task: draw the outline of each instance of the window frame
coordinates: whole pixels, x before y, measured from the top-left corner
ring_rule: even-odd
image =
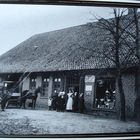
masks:
[[[29,89],[36,89],[36,82],[37,78],[35,77],[30,77],[30,84]],[[32,88],[33,87],[35,88]]]
[[[41,80],[41,94],[40,94],[40,98],[48,98],[48,92],[49,92],[49,82],[50,82],[50,78],[48,76],[42,77],[42,80]],[[44,90],[47,87],[47,93],[45,92],[44,91],[46,91]],[[44,95],[43,94],[44,93]],[[46,79],[46,80],[45,79]],[[45,81],[44,80],[45,80]],[[44,87],[45,86],[45,87]],[[44,90],[44,91],[43,91]]]
[[[59,94],[57,92],[60,92],[62,88],[62,77],[58,76],[56,77],[54,77],[53,80],[53,93],[51,94],[55,95],[56,93]],[[57,85],[54,84],[58,83],[57,84]],[[59,86],[58,84],[59,82]],[[59,91],[58,90],[59,88]],[[56,91],[56,92],[55,92],[55,91]]]

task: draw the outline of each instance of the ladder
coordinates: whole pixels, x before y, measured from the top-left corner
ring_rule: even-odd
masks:
[[[13,86],[14,87],[14,91],[16,88],[18,88],[19,85],[22,84],[27,79],[32,72],[30,72],[27,74],[27,71],[26,71],[20,76],[19,80],[16,82],[16,84]],[[27,74],[27,75],[26,74]],[[26,76],[25,75],[26,75]]]

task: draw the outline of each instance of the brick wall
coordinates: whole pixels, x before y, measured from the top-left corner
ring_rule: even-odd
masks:
[[[86,111],[90,112],[91,110],[92,112],[93,107],[94,93],[95,90],[94,89],[95,85],[94,87],[95,81],[94,77],[95,79],[94,75],[89,75],[85,76],[85,90],[84,95],[85,105]]]
[[[135,76],[131,74],[125,74],[122,76],[123,86],[125,96],[126,106],[125,104],[126,110],[126,118],[133,118],[134,114],[134,103],[136,98],[135,91]],[[116,103],[115,108],[117,112],[118,115],[117,115],[119,118],[120,106],[120,100],[118,90],[116,87]]]
[[[125,96],[126,104],[126,116],[132,118],[134,114],[134,103],[136,98],[135,93],[135,76],[133,75],[124,75],[123,78],[123,83]]]
[[[87,94],[84,95],[85,103],[85,107],[86,111],[91,112],[93,108],[93,92],[92,95],[85,95]]]

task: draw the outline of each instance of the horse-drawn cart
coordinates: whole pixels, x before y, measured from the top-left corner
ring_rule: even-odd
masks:
[[[6,104],[6,108],[11,107],[19,107],[20,103],[20,101],[21,93],[12,93]]]

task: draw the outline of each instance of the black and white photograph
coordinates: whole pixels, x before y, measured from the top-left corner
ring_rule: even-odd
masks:
[[[4,4],[0,3],[0,8],[0,96],[0,137],[21,136],[58,136],[69,135],[73,136],[86,134],[87,135],[130,134],[140,134],[140,9],[137,7],[124,7],[82,6],[62,5]]]

